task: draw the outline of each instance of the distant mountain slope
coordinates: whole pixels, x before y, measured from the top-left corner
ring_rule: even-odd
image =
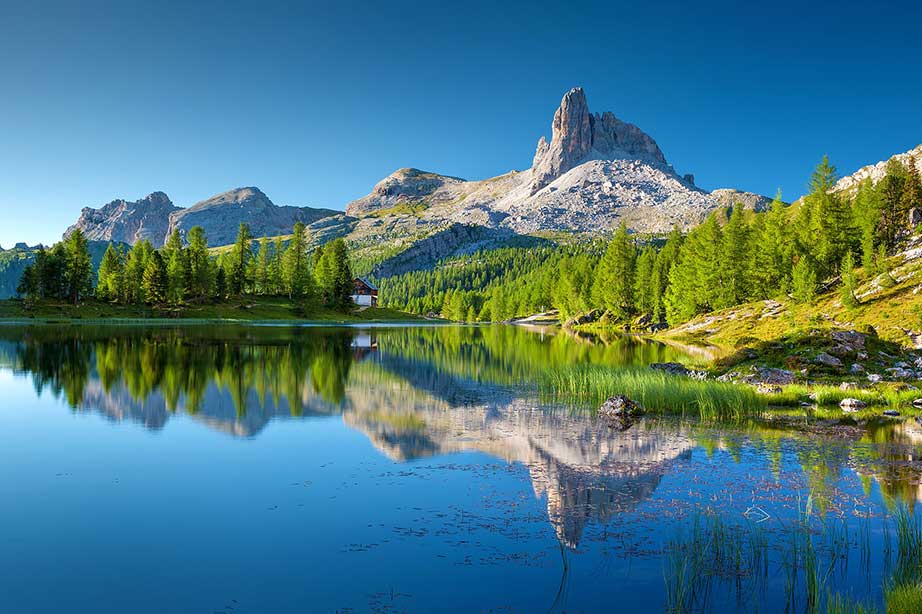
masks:
[[[316,209],[307,207],[277,206],[261,191],[254,187],[242,187],[219,194],[185,209],[180,209],[169,216],[169,224],[165,237],[169,236],[175,230],[179,230],[183,236],[194,226],[203,226],[210,245],[217,246],[233,243],[241,223],[247,223],[254,237],[271,236],[290,234],[295,223],[300,222],[307,224],[340,213],[326,209]]]
[[[278,206],[256,187],[244,187],[225,192],[186,208],[176,207],[163,192],[155,192],[140,200],[132,202],[121,199],[113,201],[97,209],[89,207],[84,208],[78,221],[63,234],[65,238],[79,227],[90,240],[123,242],[130,245],[147,238],[155,247],[161,247],[175,228],[184,233],[198,224],[204,228],[210,244],[216,246],[231,243],[235,239],[240,223],[248,223],[255,237],[288,234],[298,220],[306,224],[340,213],[332,210],[306,207]]]
[[[594,233],[607,231],[623,221],[636,232],[666,232],[676,225],[684,229],[696,225],[712,210],[733,205],[736,198],[751,208],[762,209],[771,201],[767,197],[734,190],[720,190],[710,193],[695,187],[690,175],[680,177],[668,162],[656,142],[639,128],[615,117],[612,113],[591,114],[582,88],[574,88],[565,95],[553,118],[551,142],[539,139],[532,168],[480,181],[470,181],[411,168],[400,169],[377,184],[369,195],[347,204],[346,214],[355,217],[404,216],[432,222],[469,224],[506,229],[519,233],[554,231]]]

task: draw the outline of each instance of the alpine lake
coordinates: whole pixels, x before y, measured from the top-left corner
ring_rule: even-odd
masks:
[[[0,611],[5,612],[751,612],[883,611],[893,588],[915,582],[922,558],[920,520],[922,428],[912,420],[841,421],[832,427],[806,409],[782,419],[768,411],[744,411],[734,419],[706,418],[693,411],[649,412],[623,431],[598,416],[598,398],[564,396],[546,385],[557,372],[585,365],[643,373],[651,362],[699,360],[681,349],[634,337],[599,338],[516,326],[400,325],[377,326],[0,324]]]

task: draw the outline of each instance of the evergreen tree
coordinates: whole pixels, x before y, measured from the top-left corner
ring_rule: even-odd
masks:
[[[806,304],[812,303],[815,297],[816,293],[817,280],[815,271],[808,258],[802,256],[793,267],[792,276],[792,295],[795,302]]]
[[[255,278],[255,284],[257,293],[264,296],[270,294],[269,274],[270,266],[270,243],[268,237],[264,236],[259,242],[258,263]]]
[[[674,227],[670,233],[663,248],[657,254],[652,280],[653,288],[653,305],[654,319],[659,322],[666,321],[666,310],[664,298],[669,281],[669,274],[678,257],[685,237],[678,228]]]
[[[878,195],[869,177],[860,184],[853,207],[853,215],[860,234],[861,260],[863,267],[870,272],[873,268],[877,247],[877,233],[880,222],[880,204]]]
[[[857,289],[857,280],[854,268],[854,263],[852,253],[848,252],[843,259],[840,269],[842,282],[840,289],[842,304],[849,309],[857,307],[858,301],[855,293]]]
[[[249,285],[247,277],[248,266],[252,253],[251,245],[252,241],[252,236],[250,230],[249,225],[241,222],[236,240],[231,252],[230,257],[228,275],[228,290],[231,295],[238,296],[246,291]]]
[[[142,277],[142,288],[146,302],[150,304],[161,304],[167,299],[168,284],[167,269],[162,257],[158,252],[154,251],[149,258]]]
[[[846,252],[851,251],[852,233],[850,211],[847,203],[833,191],[837,178],[835,167],[829,163],[828,156],[824,156],[821,163],[816,168],[811,179],[811,192],[807,197],[815,211],[816,237],[816,259],[826,274],[836,271]]]
[[[915,157],[911,155],[906,166],[906,176],[900,198],[900,209],[906,221],[904,222],[908,227],[910,212],[914,209],[922,209],[922,183],[920,183],[920,179]]]
[[[187,296],[188,280],[189,276],[187,262],[181,236],[178,230],[174,230],[164,247],[162,256],[167,272],[167,301],[174,303],[179,303]]]
[[[655,305],[653,278],[657,254],[655,249],[647,244],[641,251],[636,260],[633,295],[634,299],[634,305],[637,311],[643,314],[653,314]]]
[[[24,268],[17,286],[16,293],[18,297],[34,300],[39,298],[40,279],[40,275],[34,263],[30,263]]]
[[[744,219],[743,205],[738,204],[734,209],[722,233],[718,266],[718,287],[715,294],[716,298],[714,308],[722,308],[735,305],[747,299],[749,295],[749,234],[748,227]]]
[[[877,190],[880,196],[880,212],[878,234],[879,239],[886,247],[888,252],[895,250],[903,227],[906,213],[902,208],[903,201],[902,194],[907,173],[905,167],[893,158],[886,164],[886,174],[878,186]]]
[[[99,267],[96,294],[101,300],[117,301],[121,300],[124,274],[123,255],[111,242],[107,248]]]
[[[65,241],[65,250],[66,254],[65,277],[67,299],[75,305],[92,290],[92,264],[86,239],[80,229],[76,229]]]
[[[147,239],[136,243],[128,253],[126,260],[122,293],[122,301],[126,303],[143,303],[146,299],[142,286],[143,275],[154,249]]]
[[[284,293],[283,271],[283,243],[281,238],[277,237],[275,241],[271,261],[269,265],[269,280],[270,294],[275,295],[279,295]]]
[[[323,288],[327,306],[337,310],[346,311],[350,310],[353,304],[351,298],[354,288],[353,276],[345,241],[341,238],[337,238],[328,244],[321,259],[321,266],[325,272],[326,278],[326,284]],[[323,264],[323,260],[327,260],[327,264]]]
[[[198,299],[203,299],[209,296],[212,290],[213,268],[210,261],[207,239],[204,229],[200,226],[195,226],[188,231],[188,246],[186,250],[186,259],[189,283],[188,296]]]
[[[308,268],[308,258],[306,250],[305,226],[299,222],[294,225],[292,237],[285,254],[283,273],[285,288],[289,298],[298,298],[310,294],[311,288],[310,272]]]
[[[595,302],[604,308],[617,318],[625,318],[631,313],[633,306],[635,247],[625,224],[622,222],[608,246],[599,264],[593,286],[593,298]]]
[[[216,264],[215,263],[214,270],[214,291],[215,297],[219,300],[223,300],[227,298],[227,279],[224,267]]]
[[[752,268],[754,289],[752,294],[758,298],[767,298],[788,292],[790,284],[792,241],[787,208],[781,199],[780,190],[776,195],[768,212],[763,215],[764,221],[755,244],[759,249],[751,249],[753,256]]]

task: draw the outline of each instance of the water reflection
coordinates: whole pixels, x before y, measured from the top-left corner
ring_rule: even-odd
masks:
[[[791,448],[818,510],[829,510],[844,469],[851,468],[878,486],[889,500],[913,503],[920,497],[918,454],[922,428],[913,422],[872,424],[819,437],[809,429],[755,423],[733,434],[684,423],[648,420],[623,434],[613,431],[586,414],[538,404],[533,381],[543,371],[577,363],[632,365],[683,358],[677,349],[631,337],[584,338],[553,331],[533,331],[512,327],[307,328],[287,327],[34,327],[0,327],[0,365],[31,379],[37,394],[50,393],[65,400],[75,410],[96,412],[114,421],[130,421],[161,430],[177,412],[220,432],[254,438],[270,421],[316,416],[341,416],[344,423],[365,434],[376,448],[393,460],[404,461],[465,451],[477,451],[527,467],[535,495],[546,498],[548,517],[561,543],[576,549],[589,522],[606,523],[611,517],[631,511],[655,493],[665,475],[690,458],[693,449],[726,452],[739,463],[742,448],[747,445],[768,461],[775,476],[780,475],[785,447]]]

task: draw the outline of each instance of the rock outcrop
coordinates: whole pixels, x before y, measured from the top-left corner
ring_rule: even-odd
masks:
[[[463,179],[445,176],[412,168],[403,168],[396,171],[378,183],[369,195],[348,204],[346,208],[346,214],[352,216],[366,215],[372,212],[406,203],[419,202],[430,197],[439,189],[464,183]],[[446,189],[441,193],[449,193]]]
[[[910,163],[910,160],[914,160],[918,170],[922,174],[922,143],[913,149],[903,153],[894,155],[889,159],[878,162],[861,168],[855,172],[847,176],[840,178],[835,185],[834,190],[838,192],[845,192],[849,193],[857,189],[860,183],[869,178],[875,184],[886,176],[886,168],[890,159],[894,159],[906,166]]]
[[[113,200],[99,208],[85,207],[76,223],[65,231],[64,238],[68,237],[75,229],[80,229],[89,240],[114,241],[132,244],[145,239],[149,240],[156,247],[161,247],[169,225],[169,218],[172,213],[179,210],[164,192],[156,191],[144,198],[133,202],[122,199]]]

